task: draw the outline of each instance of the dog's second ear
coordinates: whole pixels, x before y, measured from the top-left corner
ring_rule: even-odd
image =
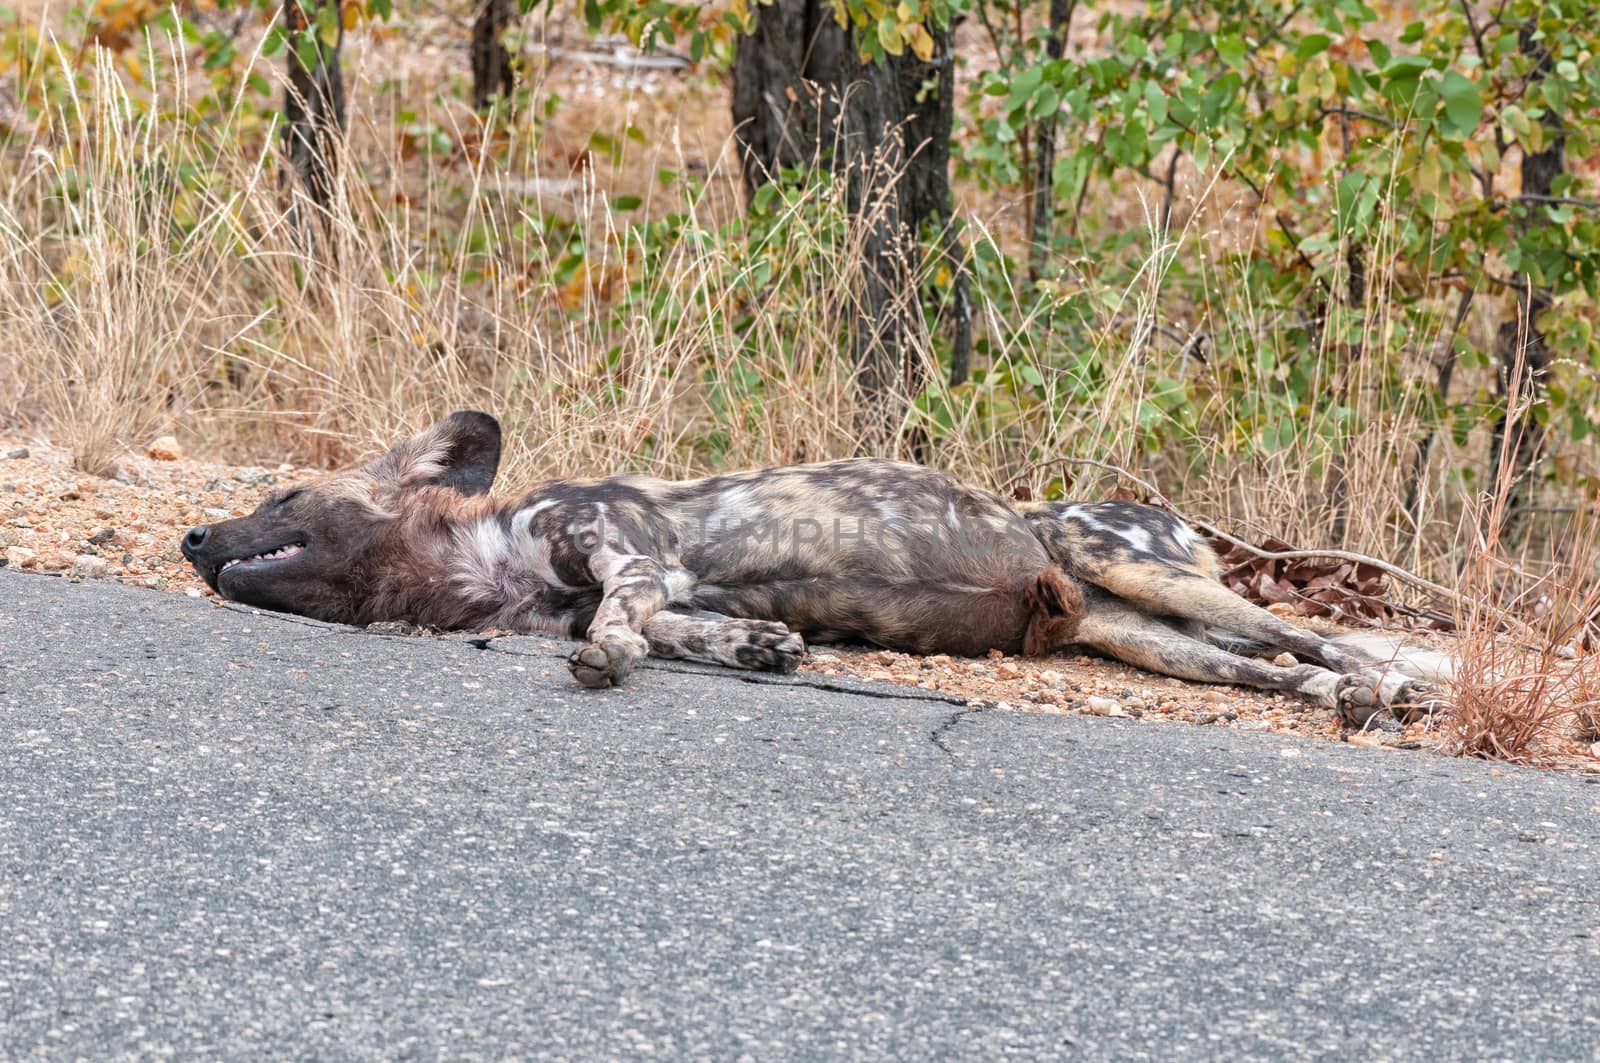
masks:
[[[366,468],[378,480],[403,488],[413,488],[431,485],[446,486],[468,496],[487,493],[492,486],[500,461],[502,433],[498,420],[489,414],[476,411],[459,411],[397,446]]]

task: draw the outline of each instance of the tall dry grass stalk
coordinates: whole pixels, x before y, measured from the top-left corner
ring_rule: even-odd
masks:
[[[74,92],[58,109],[58,125],[75,133],[64,141],[42,135],[21,154],[24,166],[0,203],[0,328],[12,360],[12,380],[21,383],[10,403],[41,415],[48,427],[74,444],[76,464],[88,472],[102,472],[111,465],[122,437],[146,433],[165,415],[169,397],[192,386],[197,368],[182,350],[209,335],[205,292],[214,264],[215,218],[175,241],[167,227],[173,157],[183,131],[165,125],[158,113],[143,117],[103,53],[91,65],[88,93]]]
[[[1445,719],[1446,731],[1459,755],[1502,760],[1536,762],[1551,755],[1557,739],[1569,736],[1589,743],[1600,739],[1600,588],[1600,523],[1588,507],[1577,508],[1574,520],[1546,558],[1514,555],[1508,544],[1509,500],[1514,497],[1514,447],[1506,447],[1489,488],[1466,507],[1463,532],[1469,543],[1457,586],[1464,596],[1455,616],[1459,637],[1453,645],[1452,706]],[[1507,423],[1517,423],[1530,406],[1528,396],[1516,395],[1508,402]],[[1512,374],[1519,377],[1524,367],[1516,365]]]
[[[549,173],[536,126],[434,114],[461,149],[445,162],[414,154],[401,101],[348,70],[356,109],[338,195],[314,255],[296,230],[274,150],[279,139],[241,95],[196,119],[180,49],[152,37],[142,64],[150,81],[135,94],[102,53],[79,89],[71,60],[52,44],[30,70],[70,88],[26,135],[0,144],[0,365],[20,387],[0,390],[0,414],[47,424],[93,470],[160,429],[174,431],[222,455],[331,465],[356,458],[456,407],[491,409],[507,422],[509,482],[631,469],[669,475],[856,454],[863,440],[849,341],[869,219],[847,222],[841,183],[791,192],[758,228],[725,231],[727,189],[738,182],[736,158],[727,149],[693,187],[651,185],[642,211],[617,210],[593,169]],[[1260,446],[1262,401],[1280,391],[1277,310],[1254,306],[1230,240],[1261,225],[1238,225],[1204,180],[1184,224],[1169,232],[1153,220],[1131,282],[1073,305],[1099,307],[1067,343],[1047,319],[1049,304],[999,282],[975,288],[985,380],[948,390],[920,314],[907,312],[913,394],[894,395],[895,424],[879,450],[900,457],[918,424],[935,438],[929,458],[970,480],[1000,485],[1044,456],[1088,456],[1148,472],[1187,507],[1241,531],[1393,557],[1448,581],[1462,556],[1446,495],[1412,524],[1404,504],[1426,418],[1384,378],[1386,358],[1351,358],[1327,330],[1310,368],[1316,385],[1301,408],[1276,410],[1293,432],[1272,449]],[[1152,341],[1169,308],[1168,275],[1176,262],[1200,276],[1243,352],[1265,344],[1272,357],[1201,361]],[[1368,302],[1349,309],[1373,352],[1392,348],[1385,312],[1391,250],[1382,239],[1369,248]],[[696,171],[669,128],[640,148],[619,134],[631,172]],[[1164,378],[1197,384],[1200,407],[1168,412],[1156,405]],[[1431,484],[1462,457],[1443,442],[1426,470]],[[998,240],[975,218],[968,243],[991,242],[993,270],[1005,268]],[[942,265],[931,259],[907,266],[925,291]],[[623,219],[677,215],[653,233]],[[1093,496],[1109,485],[1081,480],[1073,492]],[[1041,471],[1029,486],[1043,492],[1054,472]]]

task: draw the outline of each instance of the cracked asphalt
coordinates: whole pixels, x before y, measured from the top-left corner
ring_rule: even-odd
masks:
[[[374,635],[111,584],[79,584],[0,569],[0,1059],[177,1057],[240,1058],[997,1058],[1600,1058],[1600,785],[1584,778],[1209,728],[968,708],[935,696],[652,664],[617,692],[573,689],[561,663],[568,646],[535,638],[411,638]]]

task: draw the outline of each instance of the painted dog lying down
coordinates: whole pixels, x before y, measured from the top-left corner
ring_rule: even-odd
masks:
[[[1161,510],[1129,503],[1014,503],[930,469],[886,460],[855,459],[670,482],[635,476],[548,482],[514,498],[490,496],[502,446],[499,423],[484,413],[458,412],[362,467],[270,496],[249,516],[191,529],[181,543],[185,556],[218,594],[250,605],[354,625],[396,620],[439,629],[505,629],[587,639],[568,664],[584,687],[616,685],[646,654],[779,672],[794,671],[805,651],[802,640],[857,640],[907,652],[979,655],[991,649],[1036,655],[1085,648],[1164,675],[1294,692],[1360,725],[1381,710],[1419,705],[1429,688],[1356,644],[1294,628],[1218,584],[1214,555],[1186,525]],[[1288,651],[1306,663],[1280,668],[1228,651],[1227,646]]]

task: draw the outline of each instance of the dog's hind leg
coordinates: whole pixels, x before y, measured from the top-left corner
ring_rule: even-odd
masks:
[[[1296,694],[1322,707],[1335,710],[1346,725],[1361,727],[1380,711],[1407,702],[1414,685],[1404,677],[1357,673],[1343,674],[1308,663],[1283,668],[1236,655],[1189,634],[1166,618],[1155,616],[1124,600],[1091,590],[1085,596],[1085,612],[1078,625],[1075,643],[1148,671],[1192,681],[1235,684]]]
[[[674,607],[656,613],[645,621],[642,630],[653,656],[788,674],[796,670],[806,650],[801,637],[779,622],[732,617],[711,611]]]
[[[1348,673],[1381,665],[1382,661],[1296,627],[1228,590],[1217,581],[1218,565],[1209,547],[1185,523],[1165,511],[1135,503],[1037,503],[1023,509],[1031,528],[1053,558],[1071,574],[1156,614],[1176,617],[1226,631],[1317,663],[1335,672]]]

